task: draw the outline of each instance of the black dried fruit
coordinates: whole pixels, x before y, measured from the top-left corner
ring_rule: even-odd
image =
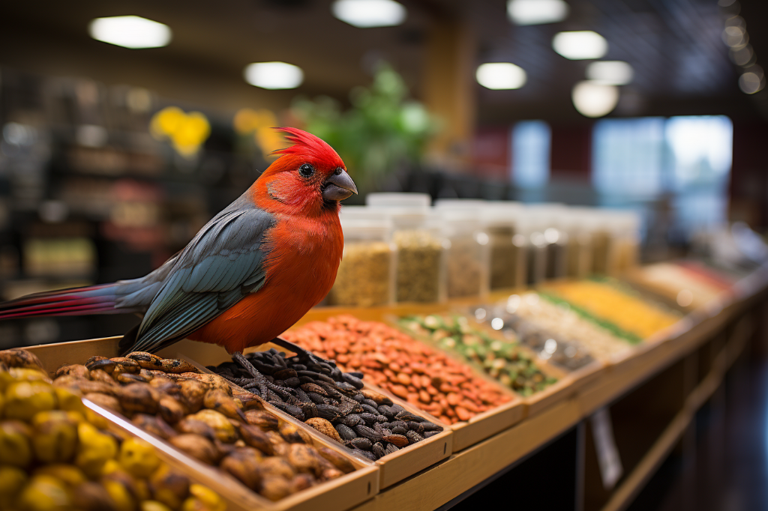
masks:
[[[371,449],[373,443],[370,439],[362,437],[358,437],[349,441],[349,445],[355,448],[365,450],[367,451]]]
[[[425,438],[421,436],[421,435],[414,431],[407,431],[406,433],[406,437],[412,442],[410,443],[415,443],[423,440]]]
[[[352,440],[358,436],[356,432],[351,428],[343,424],[335,424],[335,428],[343,440]]]
[[[410,412],[404,410],[396,414],[396,419],[399,420],[417,422],[421,422],[425,421],[425,419],[414,414]]]
[[[334,406],[325,404],[317,404],[316,407],[318,416],[327,420],[333,422],[343,415],[340,410],[340,409]]]
[[[384,447],[380,442],[377,442],[372,445],[371,451],[379,458],[383,457],[387,454]]]
[[[391,454],[398,451],[400,449],[393,443],[387,443],[385,448],[386,454]]]
[[[359,425],[354,428],[358,435],[362,436],[374,441],[378,441],[382,439],[382,436],[373,429],[367,426]]]

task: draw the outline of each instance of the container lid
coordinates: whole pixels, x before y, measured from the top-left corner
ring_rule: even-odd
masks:
[[[373,193],[366,196],[366,205],[379,208],[409,208],[424,209],[429,208],[431,202],[431,198],[428,194],[418,193]]]
[[[345,235],[359,237],[385,239],[391,231],[393,227],[393,223],[391,217],[381,211],[374,210],[361,206],[342,206],[339,216],[342,228]]]

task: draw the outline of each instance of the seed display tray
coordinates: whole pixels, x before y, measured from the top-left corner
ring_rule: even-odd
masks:
[[[376,495],[379,491],[379,466],[350,454],[349,450],[273,407],[269,407],[269,411],[286,421],[305,429],[312,438],[313,444],[328,447],[342,454],[352,462],[356,470],[331,481],[322,483],[275,502],[271,501],[252,491],[235,478],[214,467],[202,463],[157,437],[140,429],[123,416],[85,400],[86,406],[105,418],[116,432],[138,436],[154,446],[162,458],[175,468],[220,494],[227,503],[229,511],[249,511],[255,509],[264,509],[280,511],[343,510],[351,508]],[[92,356],[97,355],[108,357],[118,356],[118,344],[121,337],[106,338],[45,345],[25,348],[37,355],[49,373],[54,373],[59,366],[71,364],[82,364]],[[177,351],[172,348],[160,352],[160,356],[179,359]]]
[[[453,430],[435,418],[392,395],[364,381],[366,389],[386,395],[403,408],[443,427],[443,431],[419,442],[405,447],[394,453],[385,456],[374,462],[361,460],[379,467],[379,489],[385,489],[450,456],[453,452]],[[231,357],[224,349],[216,345],[185,340],[157,353],[165,358],[179,358],[182,353],[185,358],[199,367],[202,360],[208,366],[230,361]],[[343,446],[319,433],[309,426],[265,402],[265,407],[277,415],[288,418],[294,423],[315,435],[319,435],[328,442],[348,452],[350,456],[358,458]],[[268,343],[246,351],[265,351],[272,348],[282,351],[286,351],[281,347]]]
[[[399,325],[396,318],[390,316],[389,321],[396,328],[417,340],[472,368],[477,376],[491,382],[508,393],[516,397],[521,403],[523,407],[521,419],[535,415],[558,401],[566,399],[576,393],[579,387],[576,383],[581,379],[588,381],[587,376],[596,377],[604,366],[600,364],[591,364],[584,373],[577,374],[575,378],[565,371],[552,365],[541,359],[528,347],[520,343],[514,343],[517,350],[526,355],[534,361],[538,369],[546,376],[557,378],[556,382],[529,396],[522,396],[510,388],[503,385],[496,379],[487,374],[479,364],[468,361],[452,350],[444,348],[424,335],[415,334]],[[467,318],[472,329],[488,334],[488,330],[471,318]],[[511,342],[501,337],[489,335],[494,339],[504,342]],[[455,313],[444,313],[443,315],[455,315]],[[511,427],[514,422],[506,426]]]

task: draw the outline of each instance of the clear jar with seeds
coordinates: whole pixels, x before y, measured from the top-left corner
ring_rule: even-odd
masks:
[[[344,237],[344,252],[334,285],[328,297],[328,304],[364,307],[387,305],[394,302],[394,283],[397,254],[396,246],[392,241],[392,220],[387,216],[363,207],[343,207],[340,216]]]
[[[431,214],[429,209],[430,197],[425,194],[382,194],[369,194],[367,201],[370,209],[390,218],[393,225],[392,240],[397,250],[397,264],[394,280],[396,303],[412,302],[427,303],[443,301],[445,297],[443,276],[444,272],[446,244],[442,234],[438,218]]]

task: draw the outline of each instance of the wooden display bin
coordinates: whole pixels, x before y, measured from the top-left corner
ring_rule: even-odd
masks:
[[[510,402],[472,417],[469,421],[456,423],[450,426],[454,432],[453,443],[455,452],[459,452],[517,424],[524,418],[525,410],[525,404],[521,398],[515,396]]]
[[[449,457],[453,452],[453,432],[451,428],[433,417],[375,386],[365,383],[365,388],[391,397],[395,403],[410,411],[442,426],[443,431],[413,445],[403,448],[396,452],[385,456],[373,463],[379,468],[379,488],[384,489],[405,479],[424,469]],[[161,356],[168,358],[185,358],[199,365],[202,361],[207,366],[214,366],[231,360],[229,354],[222,348],[216,345],[185,340],[157,353]],[[313,433],[319,435],[315,430],[278,409],[266,403],[270,411],[295,423]],[[268,343],[246,351],[265,351],[272,348],[285,352],[284,348]],[[328,442],[345,449],[337,443],[328,439]],[[320,434],[323,439],[328,438]]]
[[[269,407],[270,411],[282,419],[305,429],[313,439],[313,443],[331,448],[345,455],[355,465],[355,471],[274,502],[268,500],[249,489],[239,481],[218,469],[202,463],[172,446],[165,441],[136,427],[125,417],[100,407],[84,399],[87,406],[108,420],[111,428],[123,435],[130,434],[141,438],[154,446],[162,458],[175,468],[214,490],[224,498],[230,511],[249,511],[255,509],[306,511],[321,509],[343,510],[351,508],[376,495],[379,490],[379,466],[367,460],[362,460],[352,455],[347,449],[273,407]],[[47,372],[52,373],[61,365],[82,364],[90,357],[96,355],[111,357],[118,356],[118,344],[121,337],[106,338],[45,345],[25,348],[38,356]],[[176,352],[169,353],[172,347],[161,352],[160,356],[178,358]]]

